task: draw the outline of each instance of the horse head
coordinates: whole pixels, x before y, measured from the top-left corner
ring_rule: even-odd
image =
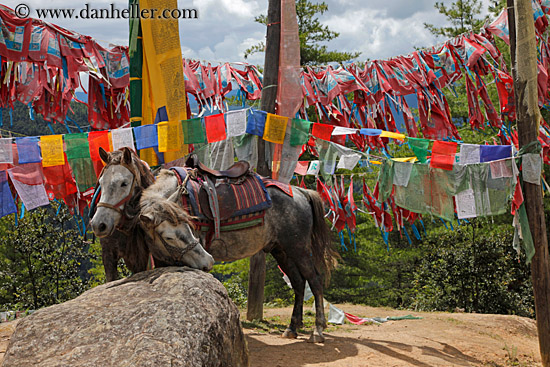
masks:
[[[97,209],[91,221],[91,226],[96,236],[101,237],[110,236],[116,228],[120,226],[127,216],[129,204],[141,190],[152,183],[153,177],[144,164],[137,156],[134,152],[127,148],[122,148],[116,152],[107,153],[103,148],[99,148],[99,154],[101,158],[106,165],[100,175],[99,179],[99,183],[101,187],[101,194],[100,199],[97,205]]]
[[[168,263],[174,263],[175,259],[177,265],[186,265],[196,269],[200,269],[204,271],[210,271],[214,263],[214,259],[201,245],[199,239],[194,236],[191,218],[178,203],[181,199],[182,189],[179,189],[167,199],[161,196],[143,197],[140,204],[141,208],[139,219],[140,224],[149,237],[154,240],[149,245],[149,249],[154,256]]]

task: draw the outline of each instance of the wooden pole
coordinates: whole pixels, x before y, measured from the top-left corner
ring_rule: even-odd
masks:
[[[269,0],[268,7],[266,44],[263,80],[263,86],[261,98],[261,110],[271,113],[275,112],[279,66],[280,29],[281,11],[281,0]],[[247,313],[247,320],[263,319],[263,311],[264,289],[266,270],[265,260],[266,256],[265,252],[261,251],[257,254],[253,255],[250,260],[248,296]],[[263,139],[258,139],[258,163],[257,172],[263,176],[270,177],[271,173],[266,161],[265,152],[265,143]]]
[[[512,67],[514,71],[514,85],[517,116],[517,125],[520,148],[538,139],[539,131],[540,111],[538,107],[537,74],[537,53],[533,15],[531,0],[507,0],[508,6],[508,13],[512,12],[512,17],[509,16],[510,42],[512,61]],[[523,187],[524,203],[535,248],[535,254],[531,263],[531,269],[540,352],[543,367],[550,367],[550,272],[547,233],[542,198],[542,186],[524,182]]]

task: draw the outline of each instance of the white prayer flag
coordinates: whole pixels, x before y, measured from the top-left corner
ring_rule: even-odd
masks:
[[[230,111],[225,114],[226,125],[227,131],[227,138],[231,137],[238,136],[242,135],[246,133],[246,116],[247,110],[239,110],[235,111]]]
[[[355,134],[360,130],[355,128],[350,128],[338,126],[336,126],[333,130],[331,135],[342,135]]]
[[[318,175],[320,168],[320,161],[318,160],[314,160],[316,161],[311,161],[307,172],[307,175]]]
[[[15,179],[14,178],[11,170],[8,170],[9,175],[15,189],[25,206],[26,210],[31,210],[41,206],[45,206],[50,203],[46,192],[44,184],[34,185],[28,185],[21,182]]]
[[[531,183],[537,185],[541,184],[540,180],[542,167],[542,158],[540,154],[535,154],[529,153],[523,155],[522,159],[522,163],[523,181]]]
[[[459,219],[473,218],[477,216],[474,192],[471,188],[458,193],[455,197],[455,199],[457,210],[457,215]]]
[[[345,316],[344,312],[336,307],[330,303],[329,304],[328,323],[335,324],[339,324],[339,325],[343,324],[345,320]]]
[[[13,164],[13,156],[12,143],[12,139],[10,138],[0,138],[0,163],[8,163]]]
[[[134,139],[133,138],[132,128],[122,128],[116,129],[111,131],[112,142],[113,146],[113,150],[117,150],[124,147],[127,147],[135,151]]]
[[[493,161],[489,162],[490,166],[491,176],[492,179],[513,177],[513,174],[511,166],[512,166],[511,162],[508,160],[500,160],[496,161]]]
[[[458,163],[462,165],[480,163],[480,146],[473,144],[460,144],[459,162]]]
[[[394,168],[394,172],[393,183],[395,185],[404,187],[408,186],[409,181],[413,165],[413,163],[409,162],[404,162],[394,161],[393,164]]]
[[[359,154],[355,153],[354,154],[350,154],[341,156],[337,166],[338,169],[344,169],[353,170],[359,161],[361,157]]]

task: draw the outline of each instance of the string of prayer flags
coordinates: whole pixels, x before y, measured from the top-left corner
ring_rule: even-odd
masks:
[[[426,163],[427,161],[428,149],[430,141],[431,140],[419,138],[413,138],[409,137],[407,140],[411,149],[414,153],[418,159],[419,163]]]
[[[204,118],[205,122],[206,135],[208,143],[211,143],[226,140],[226,135],[224,115],[223,113],[214,115],[208,116]]]
[[[76,134],[71,134],[65,135],[66,155],[78,186],[79,192],[84,192],[95,184],[96,176],[93,163],[91,159],[89,143],[86,133],[78,133]],[[131,129],[124,129],[129,130],[131,135]]]
[[[0,138],[0,163],[6,163],[13,164],[13,158],[12,139],[10,138]]]
[[[266,119],[267,117],[267,112],[259,110],[251,109],[250,110],[247,123],[246,132],[247,133],[252,135],[256,135],[262,137],[264,133]]]
[[[4,169],[4,171],[0,171],[0,217],[14,213],[18,212],[17,211],[7,178],[7,173]]]
[[[115,129],[111,131],[111,136],[113,148],[113,151],[119,150],[120,148],[127,147],[135,151],[136,151],[134,143],[133,132],[133,128],[118,128],[120,129]]]
[[[18,152],[18,163],[21,164],[34,163],[38,163],[42,161],[40,153],[39,141],[40,141],[39,137],[24,137],[15,139]]]
[[[333,129],[334,129],[334,125],[317,123],[314,123],[313,126],[312,131],[312,135],[318,138],[323,140],[330,141]]]
[[[487,162],[507,158],[511,157],[512,155],[511,145],[480,145],[480,162]]]
[[[160,122],[157,124],[158,132],[158,152],[169,152],[178,151],[183,143],[183,138],[182,125],[180,121],[168,121],[164,122]]]
[[[434,142],[432,149],[432,155],[430,163],[430,168],[438,168],[446,170],[452,170],[454,164],[457,147],[457,143],[453,142],[439,141],[440,140]]]
[[[135,143],[138,150],[156,147],[158,146],[158,139],[157,126],[154,124],[149,124],[133,127],[136,140]]]
[[[242,135],[246,133],[247,121],[247,110],[237,110],[235,111],[228,111],[225,117],[226,121],[227,133],[227,137],[233,137]]]
[[[308,166],[309,162],[307,161],[298,161],[295,170],[293,171],[297,174],[304,176],[306,175],[308,170]]]
[[[404,134],[394,132],[386,131],[381,131],[380,136],[382,138],[386,137],[389,138],[398,139],[396,140],[404,141],[406,137]]]
[[[53,166],[62,165],[65,163],[63,145],[63,135],[50,135],[48,136],[41,136],[40,139],[42,155],[43,158],[42,163],[43,167],[49,167]]]
[[[291,127],[290,142],[290,146],[301,146],[307,143],[309,139],[309,132],[312,122],[306,120],[298,119],[292,119]]]
[[[184,144],[203,144],[207,142],[206,133],[204,123],[201,118],[194,118],[196,119],[183,120],[182,125],[184,140]]]
[[[288,122],[288,117],[280,116],[274,114],[268,113],[267,115],[263,139],[270,142],[278,144],[283,144],[284,142],[285,135]]]

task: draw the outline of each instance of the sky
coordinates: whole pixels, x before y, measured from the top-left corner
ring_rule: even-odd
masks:
[[[325,0],[329,10],[319,18],[322,24],[327,25],[332,30],[340,33],[339,37],[327,43],[329,50],[353,52],[361,52],[359,61],[388,58],[412,52],[415,48],[435,45],[445,40],[432,35],[423,25],[426,22],[439,26],[445,24],[445,18],[435,9],[433,0]],[[180,39],[183,57],[193,59],[198,59],[214,63],[244,61],[244,51],[265,38],[265,26],[254,22],[254,16],[267,13],[267,0],[178,0],[178,9],[197,9],[199,19],[179,19]],[[91,36],[107,47],[109,44],[128,45],[128,19],[85,19],[49,18],[45,20],[85,35]],[[29,7],[31,17],[37,17],[37,9],[73,8],[78,12],[89,4],[90,8],[110,8],[111,4],[116,8],[121,10],[127,7],[128,1],[81,0],[21,0],[21,2],[10,0],[2,3],[13,9],[22,3]],[[249,57],[247,61],[254,64],[263,65],[264,53],[258,53]],[[488,0],[483,0],[486,13]],[[451,0],[444,0],[448,5]]]

